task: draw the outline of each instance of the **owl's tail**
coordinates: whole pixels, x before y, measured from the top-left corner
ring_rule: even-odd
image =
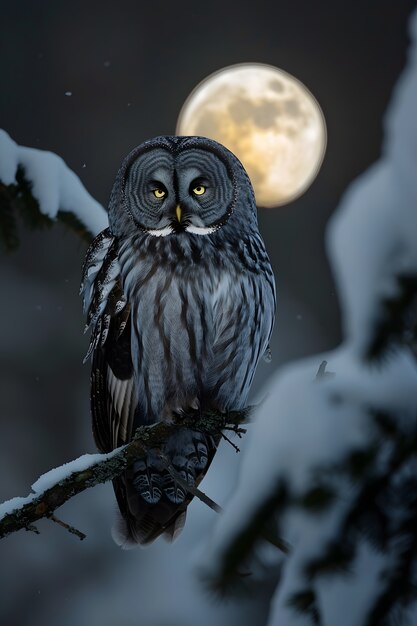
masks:
[[[139,520],[127,511],[123,514],[118,511],[116,521],[112,529],[112,535],[113,539],[117,545],[126,550],[135,548],[139,545],[147,545],[153,542],[157,538],[162,535],[169,541],[174,541],[181,531],[184,526],[186,519],[186,510],[179,512],[174,522],[173,520],[168,528],[164,528],[154,520],[151,516],[145,517]]]
[[[126,549],[151,543],[162,534],[171,542],[179,535],[185,523],[187,508],[193,497],[184,486],[184,482],[196,487],[202,480],[210,465],[218,445],[218,440],[197,431],[185,429],[171,436],[163,448],[164,457],[174,471],[182,480],[180,485],[168,470],[165,463],[155,450],[150,450],[146,458],[138,460],[125,472],[124,476],[113,481],[115,491],[121,515],[112,533],[116,544]]]

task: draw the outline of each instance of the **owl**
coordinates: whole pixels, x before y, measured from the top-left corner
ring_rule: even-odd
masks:
[[[223,412],[244,408],[259,359],[268,352],[275,312],[275,285],[273,273],[257,223],[257,212],[252,186],[243,166],[233,154],[217,142],[201,137],[164,136],[140,144],[123,161],[112,190],[109,207],[109,228],[99,234],[89,248],[83,270],[82,292],[91,340],[86,358],[92,357],[91,386],[91,407],[94,437],[99,450],[106,453],[130,441],[138,426],[171,420],[182,413],[194,415],[212,410]],[[150,449],[146,458],[139,460],[112,482],[121,516],[113,532],[114,540],[123,547],[150,543],[161,535],[173,540],[182,528],[192,495],[178,483],[161,459],[161,450]],[[189,428],[182,428],[169,437],[162,450],[164,457],[187,484],[197,486],[209,468],[220,439]]]

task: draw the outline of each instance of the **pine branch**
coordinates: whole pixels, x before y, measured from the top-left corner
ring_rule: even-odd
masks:
[[[288,602],[289,606],[293,607],[298,613],[309,616],[313,624],[317,626],[320,626],[321,622],[320,615],[317,604],[317,600],[315,592],[311,589],[307,588],[290,596]]]
[[[279,536],[279,529],[274,519],[276,511],[283,512],[289,505],[289,496],[286,484],[280,480],[274,491],[270,495],[252,515],[246,519],[246,523],[232,541],[223,555],[215,577],[202,575],[202,580],[208,589],[217,595],[222,596],[232,593],[240,589],[243,581],[241,570],[246,567],[246,561],[253,551],[255,545],[259,540],[263,540],[273,545],[281,552],[286,555],[290,552],[291,546]]]
[[[417,600],[417,586],[414,573],[417,561],[417,534],[415,526],[416,522],[416,502],[408,517],[402,523],[396,533],[395,542],[399,547],[394,564],[389,570],[384,572],[384,576],[382,580],[382,590],[378,596],[368,616],[366,626],[387,626],[393,622],[392,615],[405,613],[407,608]],[[406,623],[403,619],[396,623]]]
[[[32,184],[27,178],[23,169],[20,165],[17,170],[15,183],[6,185],[0,181],[0,238],[8,251],[16,250],[19,245],[18,223],[19,218],[29,230],[43,230],[51,228],[58,220],[62,223],[87,243],[91,243],[93,235],[74,213],[68,211],[58,210],[56,220],[41,212],[38,202],[32,192]]]
[[[40,493],[31,494],[12,510],[4,514],[0,519],[0,538],[22,529],[37,531],[33,524],[44,517],[57,521],[53,514],[56,509],[74,496],[91,487],[112,480],[118,476],[137,459],[146,456],[150,449],[161,447],[174,432],[179,429],[190,428],[214,435],[219,435],[224,428],[239,429],[240,424],[248,421],[251,407],[241,411],[231,412],[224,414],[212,412],[206,414],[190,415],[179,417],[175,423],[167,423],[161,422],[148,426],[143,426],[138,429],[132,441],[126,445],[107,454],[95,455],[93,464],[81,470],[74,471],[68,475]],[[62,522],[60,525],[81,537],[83,533]],[[0,508],[5,507],[5,502]]]
[[[414,575],[417,563],[417,530],[415,521],[417,517],[417,481],[412,469],[417,457],[417,429],[404,433],[398,424],[399,420],[388,414],[372,412],[378,429],[378,436],[368,447],[349,454],[346,459],[337,466],[327,469],[328,474],[340,474],[357,483],[357,492],[351,506],[342,519],[336,535],[326,545],[320,556],[305,563],[304,570],[305,579],[311,583],[319,577],[354,572],[351,568],[359,542],[365,539],[376,549],[385,554],[390,554],[390,560],[380,580],[379,592],[365,622],[366,626],[387,626],[392,623],[392,616],[404,613],[417,598],[417,586]]]
[[[400,343],[409,345],[414,354],[417,348],[417,276],[414,274],[402,274],[397,277],[398,291],[396,295],[390,298],[385,299],[381,304],[378,318],[375,322],[372,335],[368,343],[366,350],[365,359],[372,360],[381,358],[386,350],[395,343]]]

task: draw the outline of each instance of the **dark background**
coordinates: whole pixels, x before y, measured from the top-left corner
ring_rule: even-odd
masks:
[[[377,158],[381,149],[382,117],[395,82],[404,65],[408,40],[406,21],[416,2],[387,0],[338,2],[302,0],[219,2],[35,2],[27,0],[0,3],[0,125],[17,143],[57,152],[78,175],[92,195],[105,205],[120,161],[139,142],[156,135],[174,133],[179,110],[192,88],[211,72],[233,63],[256,61],[278,66],[304,82],[321,104],[328,127],[328,150],[318,178],[301,198],[284,207],[259,211],[260,225],[276,272],[279,297],[278,318],[273,344],[273,364],[259,371],[257,388],[278,365],[302,356],[334,347],[341,339],[338,305],[324,246],[324,226],[349,182]],[[45,233],[23,233],[21,249],[12,255],[0,250],[0,397],[1,415],[0,500],[27,493],[31,482],[42,472],[93,448],[88,411],[88,367],[80,367],[87,340],[82,335],[83,321],[77,292],[85,245],[59,226]],[[115,601],[99,582],[108,571],[143,560],[141,572],[149,565],[151,551],[125,554],[114,548],[108,535],[113,506],[109,488],[79,498],[67,515],[87,531],[89,539],[82,544],[48,522],[40,524],[41,537],[22,532],[1,542],[0,623],[67,624],[77,615],[78,624],[106,623],[106,602]],[[93,579],[99,588],[93,601],[103,610],[74,613],[81,592]],[[145,616],[143,624],[175,624],[175,609],[169,608],[170,621],[156,622]],[[121,624],[136,623],[125,600],[126,615],[119,614]],[[113,591],[116,584],[108,576],[106,582]]]

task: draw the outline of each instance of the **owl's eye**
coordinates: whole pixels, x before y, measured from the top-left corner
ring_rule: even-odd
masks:
[[[206,191],[206,187],[202,185],[198,185],[192,189],[192,191],[195,195],[199,196],[203,195]]]
[[[158,188],[153,190],[153,193],[156,198],[161,199],[166,196],[166,191],[160,188]]]

